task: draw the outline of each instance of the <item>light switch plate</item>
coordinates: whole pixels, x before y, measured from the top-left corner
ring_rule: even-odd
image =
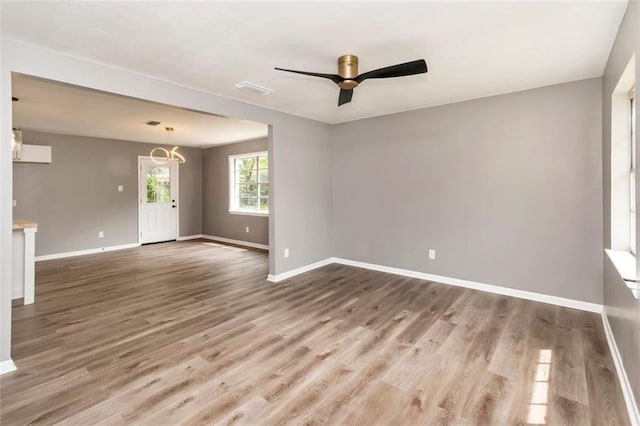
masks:
[[[118,192],[123,192],[123,185],[118,185]]]

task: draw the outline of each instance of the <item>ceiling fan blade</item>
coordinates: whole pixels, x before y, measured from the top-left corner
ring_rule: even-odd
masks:
[[[294,70],[279,68],[274,68],[277,70],[294,73],[312,76],[324,78],[331,80],[335,83],[339,83],[344,80],[343,79],[343,78],[336,74],[328,74],[309,72]]]
[[[340,92],[339,97],[338,106],[342,106],[344,104],[351,102],[353,94],[353,89],[341,89]]]
[[[389,78],[407,76],[424,73],[427,73],[427,67],[425,59],[418,60],[409,62],[390,66],[374,70],[361,74],[355,78],[358,83],[359,83],[366,79],[377,78]]]

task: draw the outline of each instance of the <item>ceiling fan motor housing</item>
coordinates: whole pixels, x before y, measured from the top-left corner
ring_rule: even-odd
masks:
[[[338,57],[338,74],[345,80],[337,84],[340,88],[345,89],[351,89],[355,88],[359,83],[355,80],[358,75],[358,56],[349,54]]]

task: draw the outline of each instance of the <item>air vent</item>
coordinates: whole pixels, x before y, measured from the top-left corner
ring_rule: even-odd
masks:
[[[243,81],[235,85],[237,88],[264,96],[269,94],[273,92],[273,90],[264,87],[247,81]]]
[[[156,121],[152,120],[153,121],[149,121],[144,124],[151,126],[156,126],[162,123],[160,121]]]

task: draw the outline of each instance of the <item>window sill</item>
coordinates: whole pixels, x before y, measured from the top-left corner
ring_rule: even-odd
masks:
[[[606,252],[616,269],[636,299],[640,298],[640,284],[637,279],[636,258],[632,253],[626,251],[605,249]]]
[[[234,210],[230,210],[228,211],[230,214],[239,215],[255,216],[264,217],[268,217],[269,213],[253,211]]]

